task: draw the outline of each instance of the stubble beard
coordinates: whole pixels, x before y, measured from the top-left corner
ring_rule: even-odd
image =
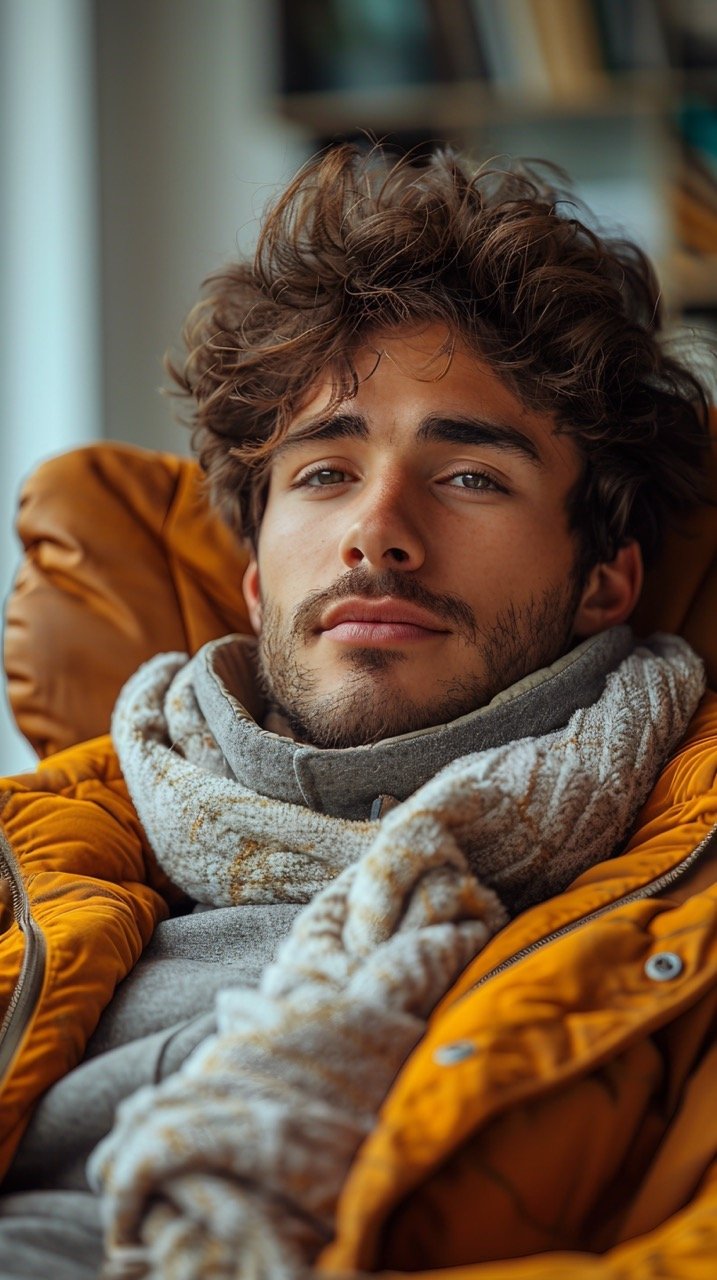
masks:
[[[260,680],[270,708],[282,717],[297,740],[322,748],[350,748],[449,722],[488,704],[494,696],[530,673],[552,663],[572,646],[572,623],[580,592],[576,579],[504,608],[488,626],[478,627],[471,609],[459,597],[433,594],[413,580],[396,573],[369,574],[360,567],[348,573],[328,591],[314,593],[301,605],[288,625],[277,605],[265,599],[258,651]],[[370,648],[348,648],[341,658],[346,674],[339,688],[324,693],[318,689],[318,675],[300,659],[302,649],[320,613],[338,599],[354,596],[377,599],[389,595],[423,605],[452,623],[462,645],[475,651],[475,660],[465,664],[477,669],[463,678],[443,678],[437,673],[431,692],[411,697],[393,679],[394,668],[408,661],[405,651]]]

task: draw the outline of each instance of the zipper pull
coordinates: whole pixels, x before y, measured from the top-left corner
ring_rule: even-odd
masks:
[[[370,816],[370,821],[379,821],[392,809],[400,803],[397,798],[388,794],[380,794],[374,800],[371,805]]]

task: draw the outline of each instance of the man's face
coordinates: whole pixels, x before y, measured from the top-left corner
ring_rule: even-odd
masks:
[[[260,662],[269,698],[299,739],[321,746],[353,746],[445,722],[477,708],[524,675],[554,660],[570,646],[584,587],[576,581],[577,544],[567,522],[566,498],[580,471],[577,450],[565,436],[556,436],[550,416],[526,410],[485,364],[459,344],[449,360],[442,325],[402,329],[372,340],[357,356],[358,394],[327,413],[331,380],[319,380],[274,457],[256,554],[243,585],[254,624],[260,631]]]

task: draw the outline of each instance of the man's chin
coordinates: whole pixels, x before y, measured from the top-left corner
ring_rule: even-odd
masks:
[[[280,615],[267,604],[258,652],[260,680],[269,705],[283,717],[298,740],[324,748],[354,747],[445,724],[488,704],[497,693],[508,688],[524,676],[554,661],[567,648],[580,585],[577,580],[548,589],[524,602],[506,607],[478,635],[478,640],[458,647],[410,646],[400,649],[371,646],[352,648],[322,641],[308,644],[305,637],[311,618],[284,628]]]
[[[344,678],[338,687],[321,692],[314,688],[310,699],[299,699],[290,704],[274,704],[289,725],[295,738],[307,744],[326,749],[339,749],[370,745],[382,740],[433,727],[450,721],[480,705],[482,690],[478,688],[456,690],[449,695],[418,701],[391,678],[391,664],[373,663],[373,657],[385,656],[385,651],[373,649],[367,663]]]
[[[340,685],[346,678],[346,673],[350,672],[358,678],[363,674],[369,677],[388,677],[389,673],[395,673],[408,662],[408,656],[404,651],[374,646],[347,648],[340,656],[340,661],[332,664],[336,671],[336,684]],[[385,678],[381,683],[384,688],[386,683]]]

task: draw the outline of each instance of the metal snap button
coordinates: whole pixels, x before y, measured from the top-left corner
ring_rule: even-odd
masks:
[[[473,1043],[469,1041],[457,1041],[438,1047],[434,1053],[434,1061],[439,1065],[453,1065],[463,1061],[471,1057],[475,1054],[475,1047]]]
[[[681,958],[678,954],[668,951],[663,951],[653,955],[645,962],[644,971],[647,977],[655,981],[668,981],[677,977],[682,971],[684,966]]]

